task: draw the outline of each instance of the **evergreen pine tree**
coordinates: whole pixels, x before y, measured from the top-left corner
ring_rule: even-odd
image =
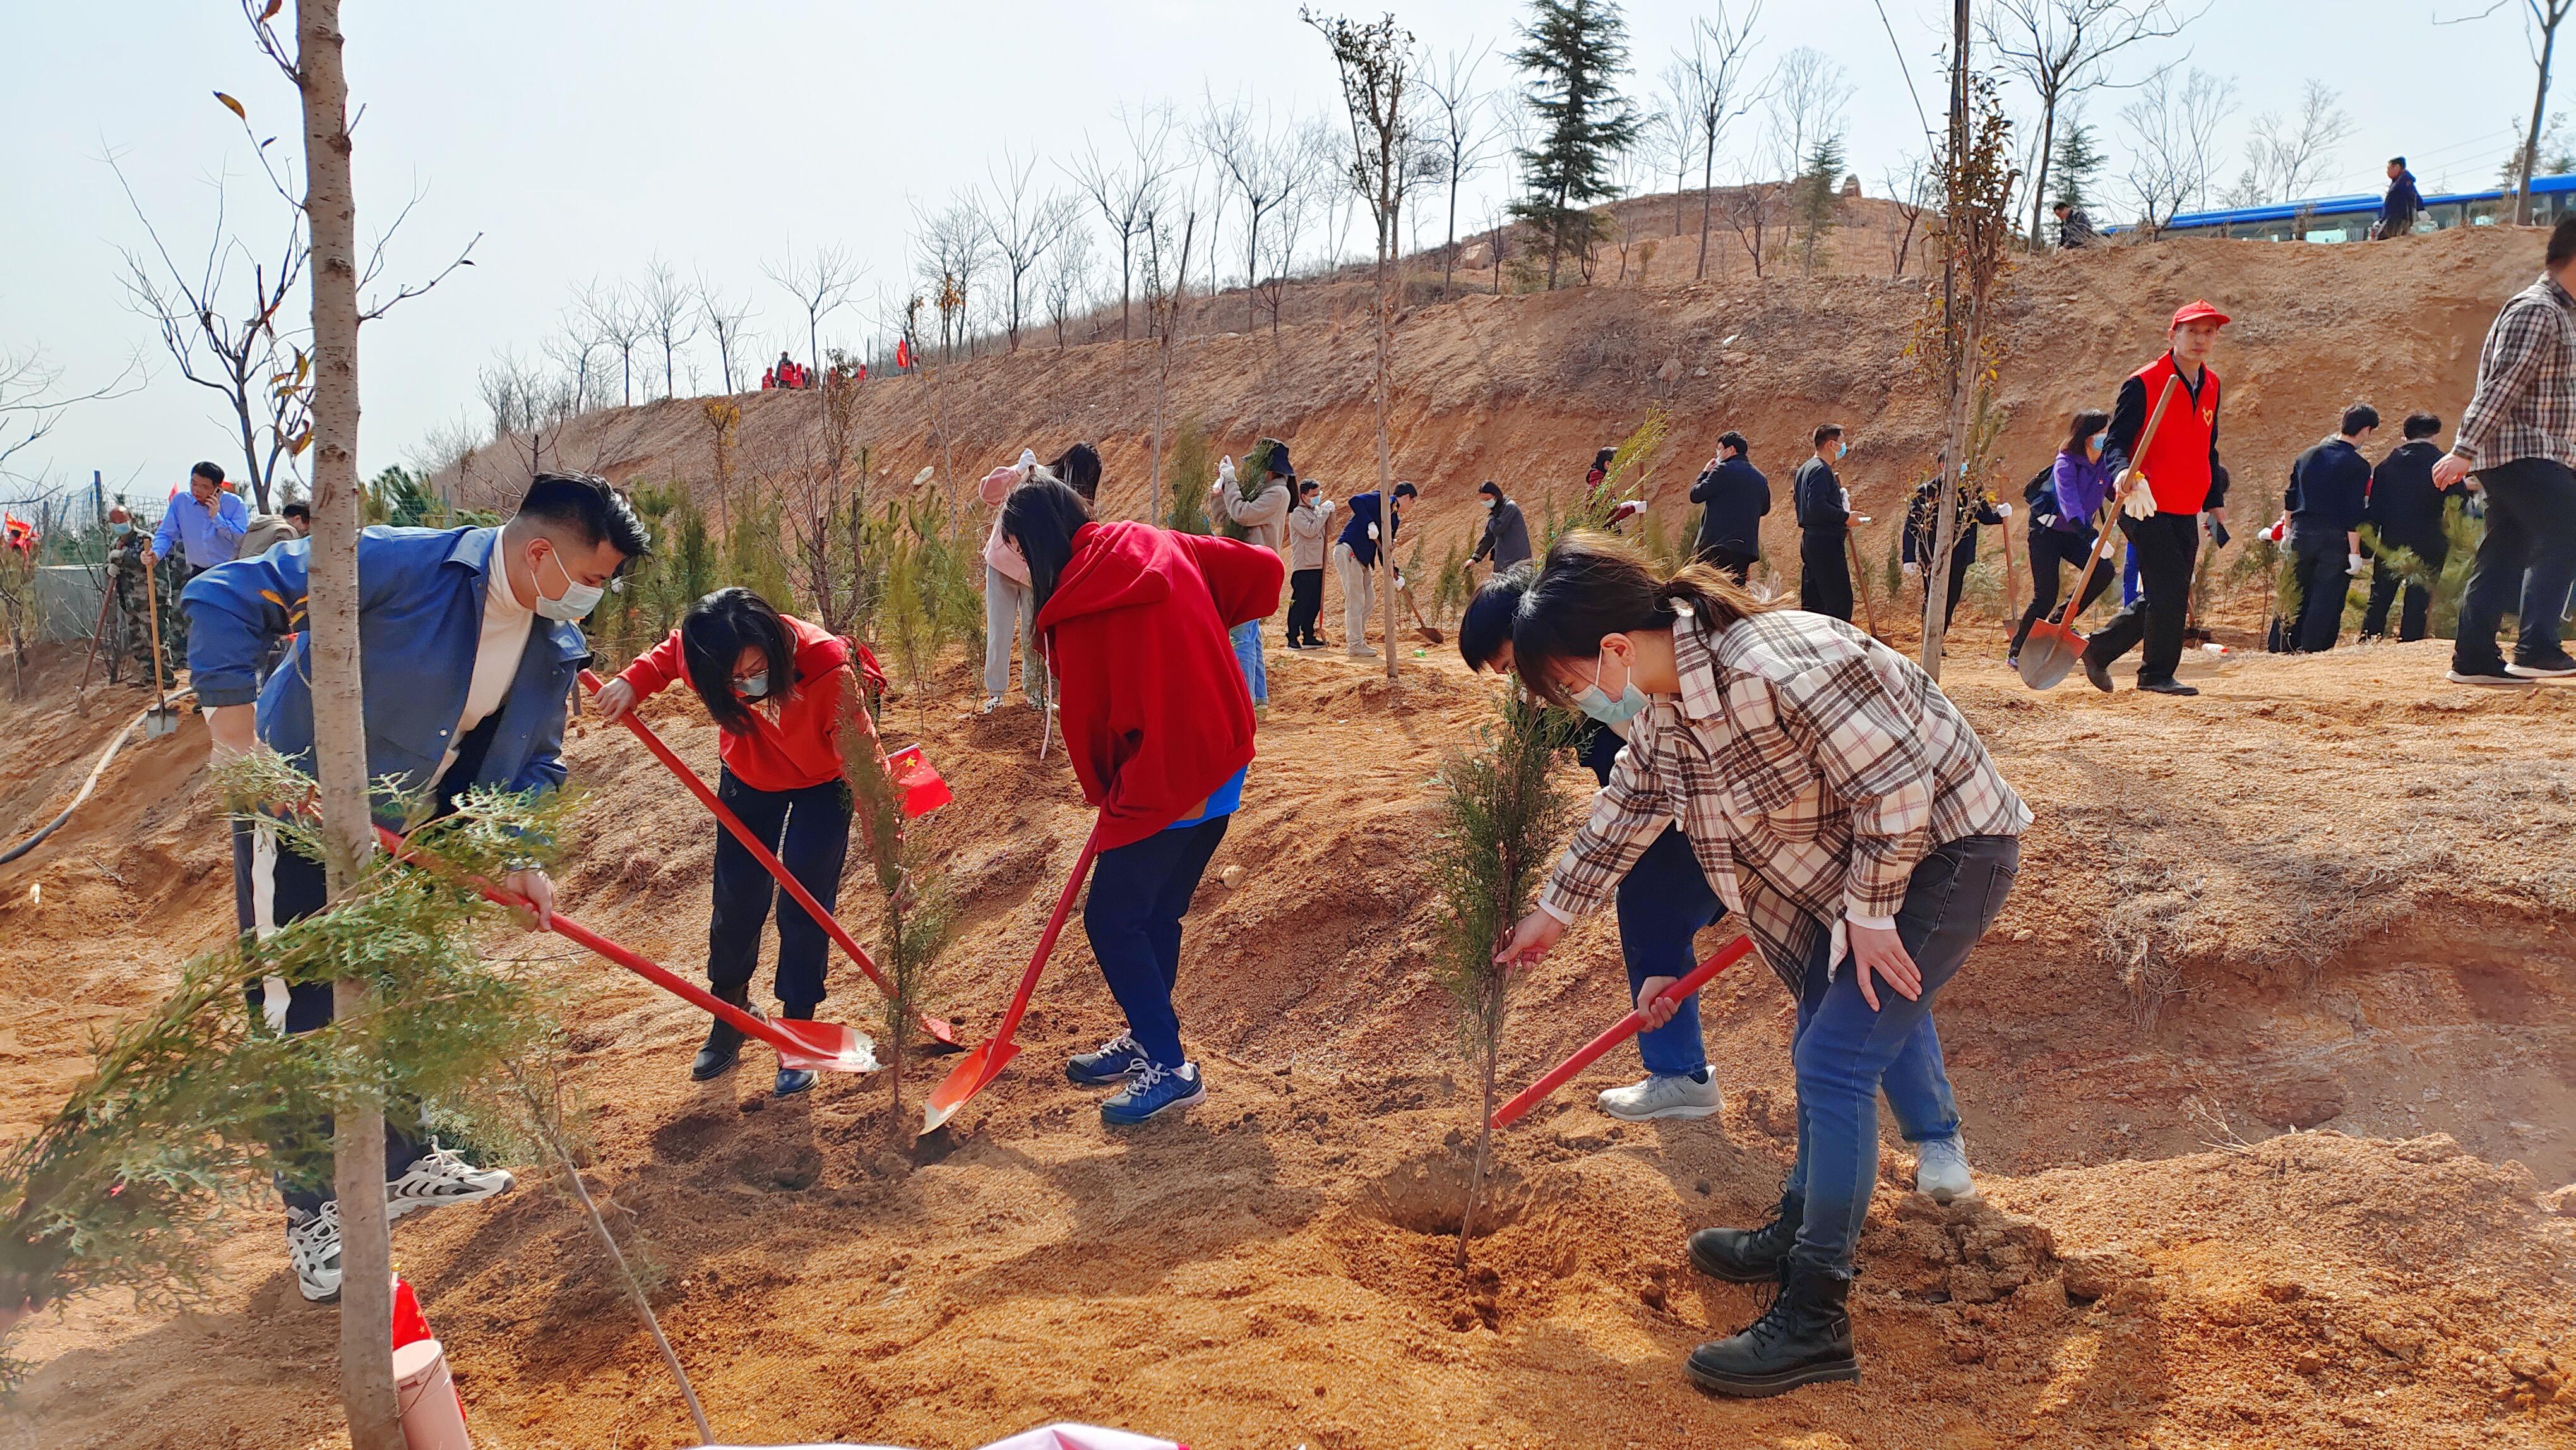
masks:
[[[1612,170],[1617,156],[1637,141],[1642,124],[1632,104],[1615,90],[1615,78],[1627,69],[1626,29],[1619,7],[1610,0],[1534,0],[1522,33],[1524,44],[1511,58],[1528,77],[1527,101],[1541,124],[1536,146],[1519,152],[1529,192],[1511,204],[1512,216],[1533,226],[1548,256],[1547,285],[1554,289],[1564,255],[1587,256],[1605,217],[1592,208],[1617,196]]]
[[[2053,201],[2075,206],[2086,205],[2092,180],[2104,161],[2091,127],[2077,121],[2068,125],[2059,140],[2051,169],[2056,191]]]
[[[1847,164],[1840,136],[1829,133],[1820,138],[1810,150],[1797,183],[1797,203],[1803,268],[1811,276],[1815,268],[1818,246],[1823,234],[1836,225],[1839,198],[1838,186]]]

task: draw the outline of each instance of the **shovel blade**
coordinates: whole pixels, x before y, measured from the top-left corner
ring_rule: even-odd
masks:
[[[1417,636],[1429,644],[1437,645],[1445,643],[1445,634],[1439,629],[1427,626],[1417,626]]]
[[[156,708],[145,713],[145,737],[149,739],[165,737],[177,731],[180,723],[178,712],[164,708]]]
[[[880,1068],[869,1038],[844,1025],[795,1019],[769,1019],[769,1023],[786,1041],[775,1044],[782,1067],[850,1073],[866,1073]]]
[[[2079,661],[2087,642],[2084,636],[2061,624],[2041,621],[2034,625],[2018,657],[2017,671],[2028,686],[2043,691],[2051,689],[2063,680]]]
[[[995,1041],[979,1046],[958,1061],[924,1102],[924,1134],[937,1131],[969,1100],[997,1078],[1019,1049],[1014,1041]]]

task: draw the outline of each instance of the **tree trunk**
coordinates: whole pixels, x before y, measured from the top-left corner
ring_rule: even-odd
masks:
[[[1473,1224],[1489,1169],[1501,1021],[1501,1001],[1506,979],[1497,972],[1486,984],[1486,997],[1480,1022],[1482,1050],[1479,1129],[1465,1204],[1462,1212],[1456,1266],[1462,1275],[1467,1271]]]
[[[1378,293],[1374,384],[1381,544],[1380,563],[1384,572],[1383,631],[1386,676],[1391,685],[1397,677],[1397,645],[1395,571],[1396,519],[1391,456],[1391,329],[1394,310],[1391,265],[1396,240],[1394,200],[1382,181],[1377,273]],[[1382,167],[1381,178],[1390,173]]]
[[[1943,295],[1943,337],[1947,347],[1947,440],[1940,459],[1932,556],[1923,561],[1926,603],[1919,654],[1920,664],[1935,683],[1939,682],[1946,627],[1950,551],[1955,547],[1958,518],[1953,492],[1965,486],[1960,469],[1966,454],[1967,405],[1978,337],[1978,320],[1972,311],[1963,319],[1959,280],[1959,247],[1955,229],[1962,224],[1965,160],[1970,142],[1967,103],[1969,0],[1955,0],[1949,155],[1945,169],[1945,226],[1953,229],[1944,248]]]
[[[2057,102],[2056,92],[2050,91],[2042,94],[2042,128],[2039,150],[2034,169],[2032,214],[2030,245],[2033,251],[2039,250],[2043,241],[2042,222],[2048,203],[2046,188],[2053,146],[2054,115]]]
[[[307,192],[304,203],[312,244],[314,526],[308,590],[313,718],[329,897],[349,892],[372,845],[360,673],[356,547],[361,521],[355,450],[359,425],[357,264],[351,165],[338,0],[297,0],[297,60],[305,126]],[[338,1105],[334,1137],[335,1177],[343,1234],[340,1345],[342,1389],[353,1450],[404,1450],[391,1365],[391,1262],[386,1212],[382,1103],[363,1091]],[[347,978],[334,983],[334,1015],[346,1022],[364,1016],[369,994],[361,982]]]
[[[1447,240],[1444,247],[1444,271],[1441,297],[1445,302],[1450,296],[1456,258],[1456,220],[1459,183],[1456,160],[1454,154],[1449,192],[1447,218]]]
[[[1705,280],[1706,266],[1713,200],[1713,167],[1714,135],[1712,130],[1704,136],[1703,207],[1695,280]]]
[[[2554,53],[2555,32],[2564,17],[2563,0],[2545,0],[2550,8],[2543,21],[2543,47],[2539,62],[2534,101],[2522,156],[2514,217],[2515,225],[2530,225],[2532,209],[2532,185],[2537,163],[2537,147],[2543,131],[2544,111]]]

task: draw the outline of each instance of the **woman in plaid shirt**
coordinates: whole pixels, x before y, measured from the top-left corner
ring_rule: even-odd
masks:
[[[2030,815],[1953,705],[1918,667],[1838,619],[1764,607],[1705,565],[1664,577],[1639,553],[1603,535],[1575,533],[1552,547],[1513,624],[1514,669],[1541,697],[1631,729],[1626,750],[1531,914],[1518,923],[1497,960],[1527,963],[1545,954],[1574,919],[1600,906],[1670,818],[1679,820],[1704,873],[1799,1002],[1792,1047],[1799,1092],[1799,1151],[1776,1220],[1757,1231],[1703,1230],[1688,1245],[1695,1266],[1732,1282],[1780,1282],[1775,1303],[1742,1334],[1696,1348],[1686,1370],[1703,1387],[1758,1396],[1858,1374],[1845,1307],[1854,1245],[1868,1206],[1878,1165],[1876,1099],[1885,1084],[1928,1084],[1955,1122],[1931,1004],[2004,905]],[[1668,982],[1648,980],[1638,1000],[1652,1003]]]

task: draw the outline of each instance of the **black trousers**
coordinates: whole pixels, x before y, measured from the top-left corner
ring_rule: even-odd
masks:
[[[1800,609],[1850,622],[1854,607],[1854,594],[1846,547],[1847,531],[1839,529],[1801,531],[1801,556]]]
[[[2561,652],[2561,619],[2576,572],[2576,475],[2564,466],[2544,458],[2524,458],[2477,473],[2487,501],[2486,532],[2464,594],[2454,648],[2454,667],[2464,672],[2488,672],[2503,666],[2496,639],[2504,613],[2517,614],[2516,661],[2528,664],[2552,660]]]
[[[2385,637],[2391,606],[2396,603],[2402,587],[2403,600],[2399,638],[2402,642],[2420,640],[2428,633],[2431,592],[2425,585],[2408,582],[2386,560],[2375,561],[2369,600],[2360,633],[2363,638]],[[2391,547],[2410,549],[2433,576],[2438,577],[2447,563],[2448,539],[2383,541]]]
[[[1286,639],[1289,644],[1299,646],[1317,646],[1323,642],[1314,632],[1322,607],[1324,571],[1320,567],[1294,570],[1290,576],[1290,603],[1286,624]]]
[[[2095,536],[2037,527],[2027,532],[2034,598],[2016,628],[2009,652],[2017,655],[2035,624],[2042,619],[2053,619],[2060,595],[2060,566],[2071,570],[2070,579],[2083,571],[2095,545]],[[2107,560],[2095,568],[2081,599],[2067,612],[2068,618],[2079,617],[2115,582],[2120,568]]]
[[[1948,629],[1954,621],[1967,573],[1974,560],[1973,536],[1961,547],[1954,548],[1949,573],[1948,594],[1945,602],[1944,631]],[[1931,575],[1927,573],[1923,576],[1924,595],[1919,613],[1927,628],[1929,621]]]
[[[823,926],[784,893],[751,853],[719,824],[713,870],[708,969],[710,987],[720,995],[746,991],[756,969],[763,927],[776,900],[779,944],[775,984],[781,1006],[808,1013],[825,998],[825,971],[830,942]],[[848,848],[852,811],[848,783],[838,780],[790,791],[763,791],[745,785],[728,771],[720,771],[718,797],[826,911],[834,911]]]
[[[1705,546],[1699,550],[1699,560],[1723,571],[1740,586],[1747,585],[1750,567],[1758,560],[1759,554],[1717,546]]]
[[[2331,650],[2337,641],[2350,587],[2349,542],[2345,532],[2331,528],[2303,527],[2294,523],[2290,541],[2294,583],[2300,601],[2299,616],[2291,641],[2295,652],[2322,652]]]
[[[2141,685],[2171,682],[2181,657],[2182,639],[2199,539],[2198,514],[2159,512],[2141,520],[2121,515],[2120,526],[2136,550],[2142,588],[2141,596],[2091,636],[2085,656],[2091,663],[2107,666],[2144,642],[2137,679]]]

